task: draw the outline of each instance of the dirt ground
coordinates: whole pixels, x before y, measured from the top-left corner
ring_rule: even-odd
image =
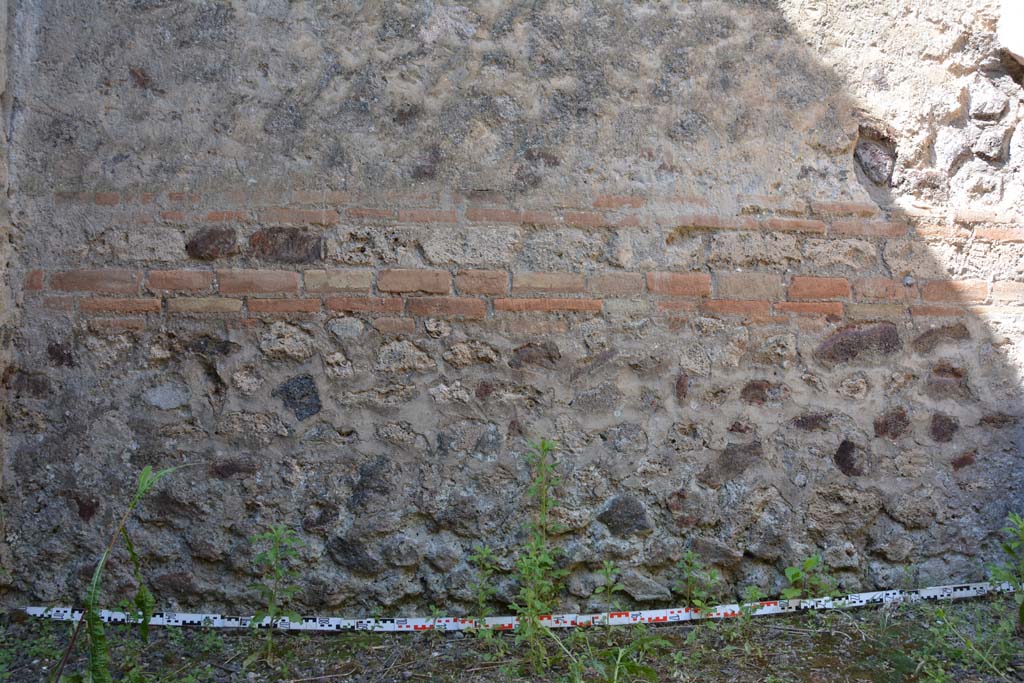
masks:
[[[434,632],[415,634],[275,634],[273,662],[242,663],[262,645],[264,633],[198,629],[153,628],[148,644],[143,642],[135,627],[108,627],[115,680],[143,683],[325,682],[382,683],[393,681],[607,681],[816,682],[838,683],[902,681],[1024,681],[1024,639],[1006,628],[1010,605],[1007,597],[945,605],[903,605],[875,609],[669,626],[604,628],[545,636],[542,642],[543,663],[538,665],[531,655],[530,643],[519,642],[513,633],[485,639],[474,634]],[[0,681],[14,683],[50,680],[71,632],[70,624],[29,619],[18,611],[3,615],[0,637]],[[72,676],[84,669],[85,654],[78,648],[64,671]]]

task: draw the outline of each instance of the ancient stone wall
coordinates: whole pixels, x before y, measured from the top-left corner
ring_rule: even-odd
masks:
[[[56,601],[78,593],[140,467],[190,463],[142,507],[135,539],[163,603],[215,607],[251,603],[251,535],[276,522],[299,528],[303,541],[303,608],[340,611],[459,602],[469,598],[468,551],[483,541],[510,559],[524,532],[527,440],[547,436],[560,442],[557,513],[569,576],[567,603],[588,604],[603,559],[621,564],[628,594],[637,601],[668,600],[674,562],[691,547],[733,582],[778,590],[784,566],[819,550],[849,588],[980,578],[1007,511],[1023,508],[1024,236],[1020,168],[1024,161],[1020,67],[996,40],[997,4],[951,0],[932,12],[892,0],[829,5],[801,2],[514,3],[118,2],[98,10],[83,3],[21,0],[14,9],[10,120],[14,263],[9,271],[19,317],[6,370],[4,518],[9,601]],[[114,563],[114,582],[132,583],[126,566]]]

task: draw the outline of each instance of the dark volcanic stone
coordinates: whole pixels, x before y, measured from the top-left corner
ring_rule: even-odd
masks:
[[[862,137],[858,140],[854,152],[854,158],[866,177],[874,184],[882,186],[888,186],[891,180],[896,158],[895,148],[891,141],[866,133],[862,130]]]
[[[241,348],[237,343],[207,335],[201,335],[190,340],[185,344],[185,348],[188,352],[208,357],[227,356],[235,352]]]
[[[916,337],[912,343],[913,349],[920,353],[929,353],[943,343],[969,340],[971,338],[968,330],[963,323],[956,323],[956,324],[939,327],[927,331]]]
[[[177,596],[191,596],[195,595],[199,592],[199,588],[193,576],[188,572],[171,572],[158,575],[153,578],[153,583],[154,587],[158,593],[168,593]]]
[[[843,440],[839,446],[833,457],[833,461],[843,474],[847,476],[860,476],[864,473],[862,468],[858,461],[856,444],[848,440]]]
[[[336,536],[327,542],[326,549],[333,560],[342,567],[354,573],[370,575],[380,570],[380,562],[371,555],[364,543],[358,540]]]
[[[814,353],[815,358],[820,362],[827,364],[839,364],[849,362],[862,357],[884,355],[889,355],[900,350],[902,345],[896,325],[889,323],[880,323],[871,325],[858,325],[848,326],[836,332],[821,343]]]
[[[951,461],[952,466],[954,471],[958,471],[968,466],[975,464],[977,455],[976,451],[968,451]]]
[[[76,363],[74,357],[73,352],[71,348],[60,343],[54,342],[48,345],[47,350],[48,356],[55,365],[63,367],[75,367]]]
[[[209,466],[209,471],[211,475],[221,479],[226,479],[237,474],[254,474],[258,469],[256,465],[252,460],[244,459],[230,459],[214,463]]]
[[[541,342],[531,342],[517,348],[513,351],[512,356],[508,363],[510,367],[518,369],[525,365],[534,365],[546,368],[554,368],[561,357],[560,351],[555,343],[548,341]]]
[[[910,425],[910,421],[904,408],[900,407],[889,410],[875,418],[874,423],[874,433],[876,437],[883,437],[892,439],[896,439],[905,434]]]
[[[632,496],[622,495],[614,498],[610,501],[602,512],[598,514],[597,519],[607,527],[612,534],[621,537],[650,533],[653,529],[645,508],[641,502]]]
[[[807,413],[793,419],[792,423],[794,427],[803,431],[824,431],[828,426],[831,420],[831,415],[827,413]]]
[[[292,410],[296,418],[301,421],[320,412],[321,408],[321,402],[315,382],[311,375],[299,375],[288,380],[280,385],[272,392],[272,396],[281,399],[287,409]]]
[[[99,501],[94,498],[86,498],[76,497],[75,502],[76,500],[78,514],[81,519],[87,522],[91,520],[97,511],[99,506]]]
[[[681,401],[685,399],[688,393],[689,383],[689,377],[685,372],[681,372],[677,378],[674,387],[677,400]]]
[[[250,247],[253,255],[261,259],[289,263],[308,263],[321,259],[321,239],[319,235],[311,231],[294,227],[261,228],[251,236],[249,240]]]
[[[186,245],[186,251],[190,257],[200,260],[214,260],[236,254],[238,250],[236,232],[234,228],[220,226],[205,228],[196,233]]]
[[[956,418],[941,413],[937,413],[932,416],[930,428],[930,433],[933,439],[938,442],[948,442],[952,440],[955,434],[959,429],[959,424]]]
[[[981,420],[979,424],[995,428],[1004,428],[1016,424],[1019,420],[1019,418],[1002,412],[985,415]]]
[[[698,481],[712,488],[720,488],[725,482],[739,477],[750,467],[762,459],[763,451],[762,446],[758,441],[750,444],[728,444],[715,461],[706,466],[698,477]]]

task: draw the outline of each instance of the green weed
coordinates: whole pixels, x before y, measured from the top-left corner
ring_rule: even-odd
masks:
[[[837,581],[830,575],[828,566],[823,563],[820,554],[815,554],[802,561],[799,565],[787,567],[784,574],[791,585],[782,591],[782,599],[805,599],[835,595],[837,588]]]
[[[685,552],[675,568],[681,573],[672,590],[681,596],[687,606],[703,611],[709,607],[713,607],[717,599],[717,591],[720,587],[721,580],[716,570],[712,568],[706,568],[697,554],[691,550]]]
[[[254,616],[252,622],[252,628],[259,628],[264,620],[269,620],[261,646],[244,660],[243,665],[246,669],[261,660],[273,667],[275,654],[273,640],[276,623],[283,618],[298,620],[300,616],[287,610],[287,605],[300,587],[293,583],[299,572],[291,565],[298,556],[297,548],[303,544],[296,533],[284,525],[274,525],[266,532],[255,536],[250,540],[266,547],[254,557],[254,562],[263,579],[253,585],[266,603]]]
[[[529,538],[515,560],[515,570],[519,588],[511,607],[519,619],[515,642],[526,645],[531,665],[536,672],[546,668],[549,663],[547,644],[552,639],[564,650],[564,646],[540,620],[541,616],[550,614],[554,609],[566,571],[557,566],[558,550],[551,545],[550,538],[561,530],[551,519],[550,514],[553,504],[552,490],[560,483],[556,475],[553,455],[557,447],[554,442],[544,439],[531,445],[526,458],[531,472],[531,481],[526,494],[534,502],[534,512],[528,527]]]
[[[86,596],[83,615],[75,629],[61,660],[51,680],[72,683],[112,683],[110,650],[100,612],[101,583],[105,567],[119,537],[125,538],[129,545],[129,551],[139,584],[133,603],[141,607],[137,616],[141,635],[148,637],[149,619],[152,613],[152,597],[142,578],[137,559],[127,533],[126,526],[132,514],[143,497],[162,479],[183,466],[169,468],[155,472],[147,465],[141,472],[138,478],[136,491],[113,533],[96,566]],[[85,631],[87,660],[85,673],[63,677],[63,671],[75,645],[79,632]]]

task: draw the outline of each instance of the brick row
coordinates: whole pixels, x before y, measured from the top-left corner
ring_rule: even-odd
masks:
[[[410,268],[373,271],[369,269],[314,269],[302,271],[261,269],[227,269],[205,270],[176,269],[141,271],[121,269],[93,269],[47,272],[36,269],[25,274],[24,290],[90,293],[128,296],[144,294],[217,293],[235,296],[319,294],[371,294],[374,288],[382,294],[419,295],[532,295],[571,296],[587,294],[603,297],[635,297],[647,292],[655,296],[710,298],[728,300],[855,301],[860,302],[913,301],[981,304],[992,298],[1004,303],[1020,303],[1022,283],[1002,280],[992,283],[979,279],[917,281],[882,277],[848,278],[795,275],[786,278],[779,273],[750,271],[681,272],[601,272],[588,275],[564,272],[509,272],[500,270],[459,270],[453,275],[447,270]]]

